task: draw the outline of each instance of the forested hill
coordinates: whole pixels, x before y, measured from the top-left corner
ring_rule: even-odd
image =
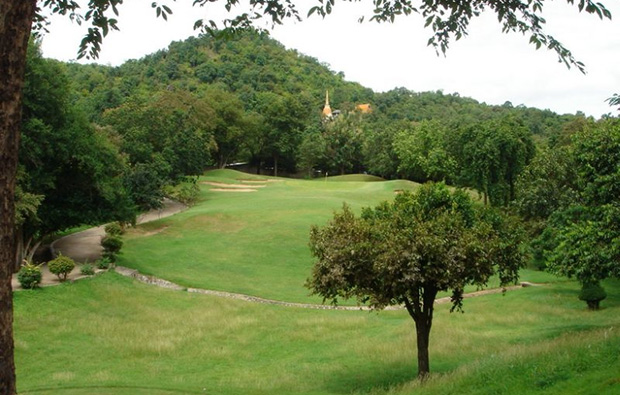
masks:
[[[329,90],[332,107],[348,111],[360,103],[371,103],[377,112],[391,121],[403,119],[414,121],[435,119],[468,121],[492,118],[500,114],[511,113],[522,119],[535,135],[551,135],[559,132],[565,122],[575,117],[569,115],[561,116],[550,111],[520,106],[514,107],[508,101],[502,106],[490,106],[470,98],[460,97],[458,93],[444,94],[440,91],[434,92],[413,92],[403,88],[396,88],[386,93],[377,93],[356,83],[346,81],[343,73],[331,70],[328,65],[294,50],[288,50],[281,44],[264,33],[248,31],[224,40],[217,40],[209,36],[192,37],[184,41],[171,43],[168,49],[162,50],[138,60],[131,60],[116,68],[98,65],[68,64],[69,73],[78,94],[76,99],[89,114],[90,118],[97,121],[105,109],[117,107],[126,101],[128,97],[137,94],[149,95],[164,89],[176,89],[196,93],[203,92],[208,87],[215,87],[235,94],[243,103],[246,111],[260,111],[265,93],[283,96],[293,95],[298,105],[303,107],[313,117],[320,113],[324,103],[325,92]]]
[[[472,99],[441,92],[413,92],[402,87],[379,94],[357,83],[346,81],[343,74],[332,70],[318,60],[286,48],[266,34],[255,31],[245,31],[224,39],[206,36],[173,43],[166,49],[116,67],[68,64],[67,69],[72,86],[73,103],[91,122],[105,127],[118,137],[120,151],[126,154],[131,165],[147,164],[152,171],[174,180],[183,175],[198,174],[208,165],[221,167],[228,163],[242,161],[277,172],[314,174],[319,171],[332,173],[367,172],[389,178],[406,177],[421,181],[429,177],[418,170],[407,170],[403,162],[406,152],[397,147],[403,140],[398,134],[423,121],[438,122],[430,136],[452,156],[462,155],[447,145],[458,147],[468,128],[497,128],[503,125],[528,131],[536,142],[556,141],[579,116],[556,114],[550,111],[511,105],[490,106]],[[320,120],[327,90],[332,109],[341,111],[343,116],[331,126]],[[369,104],[371,111],[353,116],[358,104]],[[445,178],[445,168],[429,178]],[[431,143],[423,145],[432,152]],[[458,180],[453,174],[448,180]]]
[[[264,34],[248,30],[225,40],[217,40],[209,36],[192,37],[184,41],[171,43],[168,49],[162,50],[138,60],[131,60],[116,68],[97,65],[68,65],[76,89],[80,94],[79,99],[94,119],[98,119],[104,109],[117,107],[131,95],[152,93],[165,89],[175,89],[201,94],[208,86],[234,93],[244,104],[246,110],[255,110],[261,107],[261,94],[266,93],[282,96],[294,95],[297,101],[314,115],[320,114],[324,103],[326,90],[330,90],[331,101],[345,106],[349,103],[370,102],[373,98],[373,91],[356,83],[345,81],[343,74],[334,72],[314,58],[303,55],[294,50],[286,50],[283,45]]]

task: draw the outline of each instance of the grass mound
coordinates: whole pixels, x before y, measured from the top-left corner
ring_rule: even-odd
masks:
[[[330,176],[321,180],[340,182],[370,182],[385,181],[385,179],[377,176],[365,174],[348,174],[346,175]],[[320,180],[319,178],[315,180]]]
[[[394,189],[414,189],[418,185],[410,182],[349,182],[345,181],[317,182],[303,180],[281,179],[277,182],[263,182],[255,193],[222,193],[212,190],[215,183],[239,185],[245,181],[260,179],[244,173],[226,169],[210,171],[200,180],[201,201],[181,214],[142,226],[136,231],[128,232],[119,264],[171,281],[183,286],[234,292],[272,299],[300,302],[322,302],[318,297],[310,297],[304,285],[313,263],[308,246],[310,227],[315,224],[321,225],[330,219],[334,211],[340,209],[345,202],[357,210],[364,206],[374,205],[383,200],[394,199]],[[150,232],[162,228],[166,230],[158,233]]]
[[[236,170],[228,169],[217,169],[213,170],[210,170],[205,173],[205,176],[210,179],[221,179],[227,181],[254,180],[266,180],[274,177],[270,177],[241,172]]]

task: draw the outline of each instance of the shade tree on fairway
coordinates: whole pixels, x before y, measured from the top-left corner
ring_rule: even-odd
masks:
[[[14,197],[17,168],[17,151],[19,146],[22,96],[27,46],[33,24],[36,28],[43,29],[45,20],[40,12],[43,7],[54,13],[66,16],[73,20],[84,21],[90,25],[79,49],[80,57],[87,56],[94,57],[98,55],[104,37],[111,30],[118,30],[117,19],[122,0],[91,0],[82,10],[75,0],[5,0],[0,2],[0,218],[0,393],[16,393],[14,368],[12,323],[13,315],[11,282],[12,266],[16,255],[15,228],[15,202]],[[450,41],[466,35],[470,20],[478,16],[486,8],[497,14],[500,23],[506,31],[515,31],[530,35],[530,42],[538,47],[543,46],[555,51],[563,62],[582,69],[583,65],[574,58],[571,52],[543,29],[545,21],[540,15],[545,0],[525,2],[492,0],[456,2],[444,0],[424,1],[417,7],[409,1],[397,0],[392,1],[372,0],[375,5],[372,18],[378,21],[391,21],[397,16],[418,12],[426,18],[426,24],[432,27],[434,34],[428,42],[442,51],[446,50]],[[230,26],[241,27],[251,23],[251,19],[265,17],[278,24],[287,18],[298,18],[299,14],[291,0],[250,0],[251,11],[227,21]],[[610,18],[612,14],[601,4],[586,0],[567,0],[569,4],[576,4],[580,10],[597,14],[602,18]],[[322,15],[330,14],[336,0],[320,1],[310,11]],[[165,18],[172,12],[167,6],[152,2],[156,15]],[[229,9],[239,4],[238,0],[222,0]],[[197,0],[192,4],[202,6],[212,0]],[[194,27],[209,25],[198,21]]]
[[[518,270],[525,265],[525,257],[521,249],[522,233],[516,226],[517,221],[511,221],[495,211],[479,208],[463,190],[452,192],[443,184],[426,184],[414,193],[406,192],[396,196],[393,203],[385,202],[374,208],[365,208],[358,218],[346,204],[325,227],[312,227],[310,239],[311,252],[317,259],[307,283],[312,292],[335,304],[339,298],[354,298],[377,309],[392,305],[404,305],[415,323],[417,344],[418,377],[423,378],[430,372],[429,357],[429,344],[436,294],[442,291],[451,291],[452,310],[462,311],[464,286],[485,286],[491,276],[497,273],[502,286],[518,281]]]

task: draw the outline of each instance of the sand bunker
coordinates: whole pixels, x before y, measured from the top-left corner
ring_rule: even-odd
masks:
[[[236,189],[239,188],[243,189],[244,188],[248,188],[248,185],[244,184],[232,184],[213,182],[209,182],[205,181],[201,183],[208,185],[225,188],[232,188]],[[265,187],[265,185],[252,185],[252,188],[260,188]]]
[[[237,187],[235,188],[231,188],[227,189],[223,188],[214,188],[210,189],[210,191],[219,192],[256,192],[257,190],[258,189],[246,188],[241,188]]]

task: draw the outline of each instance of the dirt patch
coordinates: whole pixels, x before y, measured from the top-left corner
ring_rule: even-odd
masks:
[[[243,189],[244,188],[248,188],[248,185],[244,184],[229,184],[225,183],[209,182],[205,181],[201,183],[204,184],[217,187],[238,189],[237,188]],[[261,188],[265,187],[265,185],[252,185],[252,188]]]
[[[404,191],[401,189],[396,189],[398,190],[394,190],[394,194],[402,194]]]
[[[209,190],[211,191],[218,192],[256,192],[257,190],[258,189],[246,188],[233,188],[229,189],[219,188],[213,188]]]

